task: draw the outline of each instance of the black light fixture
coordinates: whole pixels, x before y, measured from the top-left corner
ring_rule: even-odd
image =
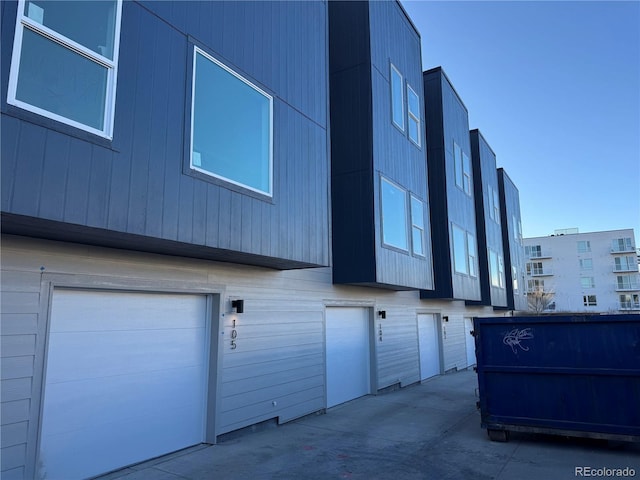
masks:
[[[378,316],[382,318],[382,319],[386,319],[386,311],[384,310],[379,310],[378,312]]]
[[[237,300],[232,300],[231,304],[232,308],[236,308],[236,313],[240,314],[243,313],[244,309],[244,300],[240,299],[235,299]]]

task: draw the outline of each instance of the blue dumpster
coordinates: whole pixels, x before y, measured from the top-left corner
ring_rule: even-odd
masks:
[[[640,315],[636,314],[618,315],[568,315],[474,318],[474,324],[481,423],[492,440],[507,441],[509,431],[519,431],[631,441],[640,441]]]

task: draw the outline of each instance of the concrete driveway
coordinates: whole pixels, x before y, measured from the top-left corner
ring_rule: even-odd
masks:
[[[326,414],[309,416],[284,425],[271,424],[224,436],[216,446],[201,445],[103,476],[101,480],[118,480],[307,479],[466,479],[470,480],[491,479],[551,480],[576,478],[576,467],[634,469],[636,478],[640,479],[640,444],[569,438],[512,432],[509,443],[497,443],[489,441],[486,431],[480,428],[480,416],[476,408],[476,374],[470,370],[433,378],[422,384],[375,396],[367,396],[328,410]]]

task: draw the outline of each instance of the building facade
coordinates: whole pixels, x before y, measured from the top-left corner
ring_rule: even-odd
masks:
[[[524,239],[525,247],[527,287],[530,309],[541,311],[562,312],[621,313],[640,311],[640,281],[634,233],[632,229],[579,233],[577,229],[557,230],[552,236],[528,238]]]
[[[457,185],[450,161],[471,156],[466,110],[451,88],[445,94],[464,118],[447,128],[446,155],[434,161],[440,170],[432,170],[429,140],[445,149],[445,141],[425,134],[427,111],[420,62],[420,37],[399,2],[0,2],[2,28],[2,479],[87,478],[199,443],[215,443],[220,435],[265,421],[288,421],[387,388],[413,383],[476,363],[470,334],[471,317],[494,315],[492,305],[465,305],[465,300],[481,300],[477,250],[465,248],[464,258],[446,249],[442,239],[435,240],[433,219],[451,221],[477,238],[472,178]],[[439,289],[434,277],[437,242],[452,268],[466,263],[465,282],[452,282],[445,295],[426,298],[424,293]],[[444,198],[431,195],[432,186],[454,181],[455,201],[464,200],[464,209],[450,218]]]

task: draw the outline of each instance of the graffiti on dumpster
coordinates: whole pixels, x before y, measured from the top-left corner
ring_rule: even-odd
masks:
[[[517,328],[505,334],[503,339],[503,343],[511,347],[514,354],[517,354],[517,347],[524,351],[528,351],[529,347],[521,343],[523,340],[532,339],[534,338],[531,328],[517,329]]]

